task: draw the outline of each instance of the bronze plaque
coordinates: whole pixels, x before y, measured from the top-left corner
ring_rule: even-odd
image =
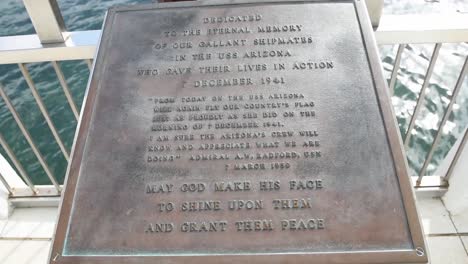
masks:
[[[363,1],[293,1],[176,3],[112,8],[107,15],[75,142],[56,234],[51,253],[51,263],[242,263],[426,263],[427,254],[399,136],[382,72],[370,23]]]

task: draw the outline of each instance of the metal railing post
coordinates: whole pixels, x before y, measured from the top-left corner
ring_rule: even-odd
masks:
[[[62,32],[66,31],[65,30],[65,24],[58,5],[56,0],[23,0],[24,5],[27,11],[32,22],[36,32],[42,44],[53,43],[59,43],[64,42],[64,38]]]
[[[93,60],[91,59],[86,59],[85,61],[87,65],[89,70],[91,71],[92,69]]]
[[[371,21],[373,28],[375,29],[379,26],[380,20],[381,17],[384,4],[384,1],[382,0],[366,0],[366,4],[367,8]]]

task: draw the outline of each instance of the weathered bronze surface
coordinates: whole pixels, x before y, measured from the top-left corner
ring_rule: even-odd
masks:
[[[57,230],[51,254],[51,263],[237,263],[243,261],[250,263],[426,263],[427,255],[399,137],[364,2],[358,1],[320,1],[241,3],[181,3],[109,9],[89,86],[72,157]]]

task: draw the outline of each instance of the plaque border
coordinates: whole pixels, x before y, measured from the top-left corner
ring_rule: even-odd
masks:
[[[305,263],[313,264],[326,263],[345,263],[349,264],[366,263],[428,263],[428,253],[420,222],[420,218],[416,205],[414,192],[408,172],[408,165],[403,149],[403,145],[391,101],[391,95],[382,71],[381,62],[371,24],[364,0],[346,0],[336,1],[314,0],[258,0],[254,2],[246,0],[217,0],[219,1],[161,3],[132,6],[118,6],[110,8],[106,13],[93,65],[88,82],[72,148],[70,162],[67,169],[62,199],[59,208],[59,215],[49,255],[49,264],[90,263],[104,264],[127,263],[169,263],[180,264],[189,262],[203,264],[248,262],[249,263]],[[288,4],[321,3],[353,3],[370,70],[379,108],[392,157],[401,195],[407,218],[410,235],[413,247],[409,250],[342,251],[330,252],[291,252],[283,253],[191,254],[125,255],[71,255],[63,254],[65,239],[67,235],[81,164],[95,105],[95,100],[100,88],[99,77],[107,66],[104,60],[106,50],[101,47],[107,46],[111,34],[104,34],[105,27],[110,33],[116,13],[130,11],[157,9],[166,9],[189,8],[231,5],[263,5],[268,3],[277,4],[284,3]]]

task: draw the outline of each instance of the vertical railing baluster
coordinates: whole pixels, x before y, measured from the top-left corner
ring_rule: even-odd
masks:
[[[463,138],[459,145],[454,157],[453,158],[450,164],[446,174],[444,178],[444,179],[447,183],[453,173],[453,171],[466,144],[468,140],[468,128],[466,128],[464,133]]]
[[[406,44],[400,44],[398,48],[393,68],[389,85],[390,93],[393,95],[397,78],[398,73],[400,66],[402,54],[406,46]]]
[[[4,91],[2,86],[0,84],[0,95],[4,101],[14,118],[21,131],[31,147],[33,151],[40,163],[50,180],[55,187],[58,192],[60,192],[60,186],[52,172],[50,170],[42,155],[38,149],[35,143],[34,143],[30,134],[24,125],[17,112],[13,106],[10,100]]]
[[[36,189],[29,176],[26,172],[24,168],[19,161],[13,151],[8,144],[4,138],[0,133],[0,144],[5,151],[15,167],[18,171],[20,175],[23,180],[29,187],[34,194],[36,193]]]
[[[420,91],[414,111],[412,116],[405,136],[404,143],[405,148],[407,148],[409,144],[411,136],[411,133],[413,129],[420,110],[425,100],[425,94],[426,88],[427,88],[431,78],[434,68],[436,62],[439,54],[440,49],[442,45],[441,43],[437,43],[434,48],[430,62],[427,70],[423,84]]]
[[[419,186],[423,177],[427,170],[428,165],[429,165],[436,148],[441,138],[443,131],[443,129],[452,111],[452,109],[463,83],[464,78],[468,70],[468,56],[467,56],[453,91],[451,99],[444,114],[442,121],[441,121],[435,138],[432,144],[431,148],[426,157],[422,167],[419,173],[418,179],[416,183]]]
[[[59,81],[65,94],[67,100],[75,117],[76,121],[78,119],[79,115],[76,105],[73,100],[70,90],[68,86],[65,78],[60,68],[60,67],[56,61],[51,62],[57,75]]]
[[[0,180],[3,184],[4,186],[7,190],[10,196],[11,195],[13,194],[13,191],[11,187],[5,179],[1,173],[0,174]]]
[[[29,73],[29,72],[26,67],[23,63],[18,63],[19,67],[35,99],[37,104],[49,127],[53,135],[63,154],[67,161],[69,160],[69,154],[55,127],[45,106],[39,94]]]

